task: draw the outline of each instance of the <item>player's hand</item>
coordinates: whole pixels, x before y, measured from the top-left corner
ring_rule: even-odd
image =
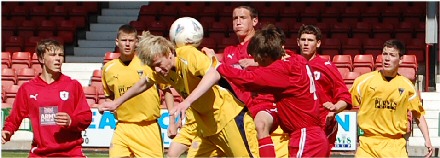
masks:
[[[57,113],[56,114],[55,119],[55,123],[58,125],[67,127],[70,126],[71,122],[71,117],[69,116],[70,115],[64,112],[59,112]]]
[[[118,107],[115,103],[114,101],[107,101],[109,102],[105,102],[99,105],[98,106],[98,110],[102,115],[104,111],[109,111],[114,112],[117,107]]]
[[[242,68],[245,69],[250,66],[258,66],[258,65],[257,61],[256,63],[254,59],[242,59],[238,61],[240,62],[239,63]]]
[[[173,124],[169,124],[167,132],[167,136],[171,139],[173,139],[177,134],[178,124],[171,123]]]
[[[10,141],[11,135],[12,134],[8,131],[4,130],[2,132],[2,144],[4,144],[8,141]]]
[[[209,58],[213,58],[211,57],[215,56],[215,51],[212,49],[205,47],[204,46],[201,50],[202,52],[206,54]]]
[[[190,106],[190,102],[189,104],[187,100],[183,100],[182,102],[177,105],[174,106],[169,113],[170,113],[170,116],[175,116],[173,117],[178,118],[178,116],[180,116],[180,120],[178,121],[183,121],[184,118],[185,120],[186,115],[186,111]]]
[[[337,109],[336,105],[330,102],[325,102],[323,105],[325,108],[332,112],[338,111],[337,110]]]
[[[326,117],[326,126],[330,125],[331,121],[335,118],[336,114],[335,112],[329,112]]]
[[[427,158],[431,157],[433,152],[433,148],[431,142],[425,142],[425,147],[427,147],[428,151],[428,153],[424,156]]]

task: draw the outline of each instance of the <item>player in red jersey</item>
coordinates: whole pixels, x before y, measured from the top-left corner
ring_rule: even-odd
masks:
[[[216,68],[221,75],[238,86],[238,88],[243,88],[248,91],[256,92],[264,94],[274,94],[281,126],[284,131],[290,135],[289,150],[289,155],[299,157],[322,157],[327,155],[327,150],[328,143],[319,118],[319,106],[323,106],[319,103],[312,72],[307,64],[307,60],[300,55],[292,54],[289,58],[281,59],[285,52],[282,46],[282,40],[275,30],[259,30],[249,43],[248,50],[261,67],[257,68],[252,71],[236,69],[229,65],[222,64]]]
[[[278,120],[276,114],[276,108],[272,94],[264,94],[252,93],[239,88],[232,83],[230,83],[231,87],[238,98],[243,101],[248,108],[252,117],[253,117],[257,132],[259,141],[259,153],[261,157],[284,157],[288,156],[288,137],[281,129],[277,129],[278,125]],[[257,62],[248,54],[247,49],[250,40],[255,34],[255,27],[258,23],[258,14],[256,10],[249,6],[241,6],[234,8],[232,17],[233,29],[238,38],[239,44],[235,46],[227,46],[224,51],[223,64],[230,65],[238,69],[252,70],[259,66]]]
[[[331,62],[320,57],[317,51],[320,46],[321,42],[321,31],[316,27],[312,25],[304,25],[299,28],[297,42],[299,47],[301,51],[302,56],[309,60],[309,66],[312,68],[315,79],[320,87],[321,86],[324,91],[325,95],[329,98],[331,98],[331,102],[322,103],[325,106],[320,106],[321,115],[320,115],[322,122],[325,126],[324,130],[325,130],[329,143],[329,151],[327,156],[330,156],[330,151],[334,144],[336,140],[336,135],[338,127],[335,117],[336,113],[337,113],[343,110],[348,106],[351,107],[351,95],[348,90],[343,80],[341,75],[335,66]]]
[[[63,46],[57,41],[51,40],[42,40],[37,45],[36,51],[38,59],[42,66],[42,73],[38,76],[28,82],[24,83],[19,89],[10,115],[6,120],[2,133],[2,144],[10,140],[10,138],[19,127],[24,117],[29,117],[32,124],[33,134],[33,138],[32,147],[28,157],[85,157],[82,151],[82,146],[83,140],[81,132],[89,126],[92,120],[92,114],[89,106],[87,103],[81,84],[77,81],[61,73],[61,68],[64,58]]]

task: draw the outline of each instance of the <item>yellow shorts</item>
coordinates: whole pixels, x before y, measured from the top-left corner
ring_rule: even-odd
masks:
[[[289,151],[288,153],[289,145],[289,134],[285,133],[284,132],[278,125],[278,128],[271,134],[271,138],[273,142],[275,147],[276,157],[280,158],[283,157],[289,157]]]
[[[118,122],[110,145],[109,153],[109,157],[123,157],[127,156],[144,157],[163,157],[164,155],[163,144],[159,125],[156,120],[152,121],[147,121],[136,123],[126,123]]]
[[[258,148],[257,134],[255,128],[253,120],[248,113],[243,112],[238,115],[235,120],[231,120],[220,132],[214,135],[201,138],[199,134],[194,142],[189,151],[196,152],[195,157],[255,157],[259,157]]]
[[[195,123],[190,123],[192,124],[187,124],[182,127],[177,135],[173,138],[172,143],[177,143],[185,145],[189,147],[190,145],[191,147],[192,142],[195,138],[197,135],[197,124]]]
[[[403,137],[401,138],[388,138],[381,136],[360,136],[359,139],[360,146],[358,147],[356,152],[355,157],[408,157],[408,154],[406,148],[406,141]]]

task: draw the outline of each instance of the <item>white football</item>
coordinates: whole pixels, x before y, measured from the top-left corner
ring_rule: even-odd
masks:
[[[201,24],[195,19],[190,17],[183,17],[174,21],[170,28],[169,35],[170,39],[176,46],[177,47],[181,47],[189,44],[190,45],[194,45],[192,46],[197,47],[201,44],[203,37],[203,28]]]

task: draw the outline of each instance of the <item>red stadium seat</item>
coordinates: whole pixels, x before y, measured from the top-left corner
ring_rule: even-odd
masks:
[[[355,55],[353,63],[353,71],[355,72],[359,72],[362,76],[362,74],[370,72],[374,70],[374,60],[372,55],[370,54],[366,54],[368,55]]]
[[[48,10],[47,6],[37,6],[39,5],[30,7],[30,14],[29,14],[31,19],[33,20],[37,20],[40,21],[44,20],[50,15],[49,12],[49,8]]]
[[[332,57],[339,54],[341,49],[341,44],[340,40],[332,38],[326,38],[322,40],[321,51],[322,49],[322,54],[326,54],[331,56]]]
[[[27,82],[35,77],[37,73],[35,71],[33,68],[22,68],[17,70],[17,85],[21,86],[24,82]]]
[[[16,50],[21,51],[24,45],[24,41],[23,37],[17,36],[11,36],[4,42],[4,46],[5,50],[3,51],[15,52],[12,50]]]
[[[216,48],[217,50],[217,43],[215,39],[213,38],[204,38],[202,41],[201,46],[200,44],[201,49],[203,47],[207,47],[215,50]]]
[[[142,33],[142,31],[146,30],[144,31],[148,30],[146,23],[143,21],[130,21],[130,23],[129,24],[134,27],[137,31],[140,36]]]
[[[11,68],[18,70],[22,68],[30,68],[30,64],[31,54],[30,52],[14,52],[13,54],[12,52],[11,65],[12,63]]]
[[[54,21],[50,20],[42,20],[38,30],[36,34],[41,37],[47,37],[54,36],[54,35],[56,32],[57,26],[56,28],[56,23]]]
[[[332,60],[333,64],[335,64],[336,67],[345,68],[346,68],[350,71],[352,71],[352,66],[353,68],[352,64],[353,66],[352,57],[349,55],[335,55]]]
[[[2,52],[2,68],[10,68],[11,66],[11,59],[12,61],[11,57],[11,53],[9,52]]]
[[[20,86],[16,85],[12,85],[8,87],[5,87],[5,103],[13,104],[14,101],[17,93]]]
[[[104,57],[103,62],[104,64],[107,63],[107,62],[112,60],[115,59],[119,58],[121,54],[119,53],[110,52],[106,52]]]
[[[344,77],[343,75],[344,82],[348,88],[351,88],[353,84],[355,79],[361,75],[359,72],[348,72],[346,73],[345,73]]]
[[[2,79],[1,78],[2,82],[2,86],[7,87],[11,85],[12,85],[16,84],[17,80],[17,78],[16,74],[15,69],[7,68],[2,68],[2,77],[1,75]]]
[[[363,46],[364,54],[370,54],[374,56],[376,56],[382,53],[383,45],[383,43],[386,41],[382,41],[378,39],[371,39],[369,38],[363,41]]]
[[[378,54],[380,55],[377,55],[375,62],[376,71],[377,70],[381,70],[383,65],[383,63],[382,65],[383,59],[382,54]]]
[[[101,82],[102,74],[102,70],[98,69],[96,70],[94,70],[91,78],[91,81],[96,81]]]
[[[86,23],[88,20],[88,12],[86,8],[82,6],[72,6],[74,7],[69,7],[71,8],[69,12],[69,14],[70,20],[74,21],[76,26],[79,28],[85,28],[86,24]]]
[[[362,47],[362,43],[360,39],[354,38],[348,38],[347,40],[343,41],[342,42],[342,54],[351,55],[351,56],[353,59],[355,55],[360,54],[361,54]]]
[[[31,60],[31,68],[33,68],[37,74],[41,73],[42,72],[42,68],[40,62],[39,64],[37,53],[33,53]]]
[[[331,56],[329,55],[321,55],[319,56],[325,60],[330,61],[331,61]]]
[[[86,97],[87,103],[88,101],[89,106],[93,106],[92,105],[97,103],[97,92],[96,87],[90,86],[86,86],[88,87],[83,87],[83,90]]]
[[[417,58],[415,55],[404,55],[402,58],[401,63],[398,70],[398,73],[406,77],[412,81],[414,84],[417,79],[417,73],[418,69]]]
[[[178,10],[178,14],[182,17],[190,17],[197,18],[201,15],[199,9],[198,10],[197,6],[182,6],[184,7],[179,7]]]
[[[62,38],[65,43],[73,43],[73,42],[75,38],[75,34],[77,26],[75,21],[69,20],[64,20],[60,22],[58,26],[57,35]]]

